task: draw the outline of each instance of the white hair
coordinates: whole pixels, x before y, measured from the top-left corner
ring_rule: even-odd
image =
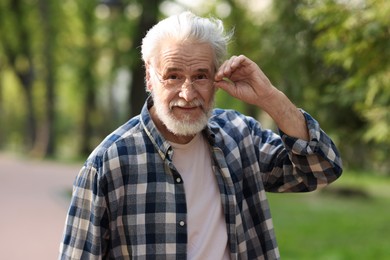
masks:
[[[149,30],[143,39],[141,48],[142,58],[145,63],[150,63],[157,55],[159,44],[166,39],[172,39],[178,41],[178,42],[191,41],[198,43],[209,43],[214,51],[214,64],[216,69],[220,66],[226,57],[227,49],[227,45],[231,38],[232,33],[225,33],[223,24],[221,20],[214,18],[204,18],[197,16],[190,12],[187,11],[180,14],[168,17],[155,25]]]

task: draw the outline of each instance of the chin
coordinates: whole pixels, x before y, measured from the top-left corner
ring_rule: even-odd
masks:
[[[179,110],[177,111],[173,108],[169,106],[165,106],[158,96],[154,96],[154,94],[152,91],[152,96],[154,100],[155,112],[157,116],[167,130],[175,135],[180,136],[191,136],[195,135],[203,130],[207,126],[208,120],[211,115],[213,106],[214,105],[213,100],[208,109],[202,106],[198,107],[198,109],[192,111],[188,111],[188,113]]]
[[[196,120],[192,120],[188,118],[182,119],[183,120],[176,119],[168,115],[169,119],[167,118],[163,118],[165,119],[160,118],[169,131],[176,135],[181,136],[191,136],[195,135],[200,132],[207,126],[208,120],[208,116],[205,115],[207,114],[203,114],[200,118]]]

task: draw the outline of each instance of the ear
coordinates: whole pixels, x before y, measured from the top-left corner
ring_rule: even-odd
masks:
[[[145,77],[146,89],[148,92],[152,92],[152,85],[150,73],[150,65],[149,63],[145,63]]]

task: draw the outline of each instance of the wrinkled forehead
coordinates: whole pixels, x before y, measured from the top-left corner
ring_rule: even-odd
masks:
[[[159,51],[155,57],[155,65],[160,71],[175,70],[189,71],[198,70],[207,70],[211,72],[215,70],[214,58],[214,54],[213,50],[209,44],[205,43],[187,42],[183,43],[171,41],[163,42],[159,47]]]

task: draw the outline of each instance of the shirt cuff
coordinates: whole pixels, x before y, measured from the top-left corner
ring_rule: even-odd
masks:
[[[305,118],[309,134],[310,141],[308,141],[293,137],[289,136],[279,129],[279,132],[283,142],[284,142],[286,149],[290,152],[300,155],[307,155],[315,153],[318,148],[318,144],[321,137],[321,130],[319,124],[311,115],[304,111],[305,110],[299,109],[303,114]]]

